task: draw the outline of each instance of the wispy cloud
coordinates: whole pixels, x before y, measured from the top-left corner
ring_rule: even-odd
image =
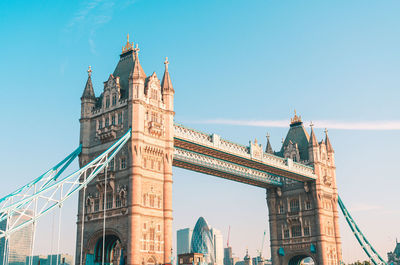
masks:
[[[92,53],[96,53],[96,49],[95,36],[98,29],[103,25],[111,21],[114,13],[115,1],[117,0],[88,0],[90,1],[85,1],[80,4],[79,7],[65,27],[66,31],[73,32],[77,31],[81,34],[86,34],[88,39],[89,46]]]
[[[400,130],[400,120],[383,121],[346,121],[324,120],[317,120],[312,122],[316,128],[325,128],[343,130]],[[236,125],[237,126],[264,127],[288,127],[289,121],[287,120],[246,120],[224,119],[211,119],[207,120],[190,121],[192,122],[190,123],[205,124]],[[312,121],[305,121],[304,123],[308,125]]]

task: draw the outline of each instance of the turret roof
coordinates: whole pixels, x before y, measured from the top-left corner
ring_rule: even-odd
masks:
[[[269,138],[270,137],[268,133],[267,136],[267,143],[266,147],[265,152],[270,154],[274,154],[274,152],[271,145]]]
[[[170,75],[168,69],[168,63],[169,65],[168,57],[166,57],[166,59],[164,63],[165,65],[165,70],[163,78],[161,84],[162,91],[166,91],[169,90],[174,91],[171,80]]]
[[[81,99],[95,99],[95,95],[91,78],[91,72],[92,74],[91,66],[89,66],[88,73],[88,77]]]
[[[308,152],[309,136],[307,132],[304,127],[300,117],[295,113],[294,117],[291,121],[290,128],[282,145],[281,149],[277,154],[281,156],[283,156],[284,150],[284,148],[290,144],[290,142],[295,143],[298,145],[299,152],[301,161],[302,160],[308,160],[309,158]]]
[[[330,142],[328,135],[328,131],[329,130],[325,129],[325,133],[326,137],[325,142],[327,148],[327,152],[334,152],[334,151]]]
[[[316,138],[315,134],[313,130],[313,126],[312,121],[310,126],[311,128],[311,132],[309,141],[309,145],[312,146],[318,146],[318,142]]]
[[[134,53],[132,50],[128,50],[130,51],[125,52],[120,55],[120,59],[113,73],[114,78],[115,77],[119,76],[119,80],[121,92],[121,97],[123,98],[127,98],[128,94],[129,82],[129,77],[132,70],[134,66],[135,61],[134,57]]]

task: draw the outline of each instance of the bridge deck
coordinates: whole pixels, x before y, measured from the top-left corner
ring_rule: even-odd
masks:
[[[283,177],[299,181],[307,181],[316,179],[313,168],[299,163],[294,162],[290,159],[286,159],[266,153],[256,154],[251,150],[251,146],[248,147],[227,141],[214,134],[211,135],[188,128],[178,124],[174,124],[174,143],[175,149],[174,166],[181,167],[242,182],[258,186],[282,185],[282,181],[279,177]],[[216,174],[214,165],[218,165],[218,175]],[[233,167],[236,172],[231,172]]]

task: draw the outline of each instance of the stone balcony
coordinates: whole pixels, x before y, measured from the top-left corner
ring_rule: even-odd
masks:
[[[148,124],[148,129],[150,134],[153,135],[162,136],[164,131],[164,126],[160,123],[154,121],[150,121]]]
[[[122,124],[114,125],[113,124],[108,126],[97,130],[96,132],[96,136],[100,141],[105,142],[116,139],[117,133],[119,131],[122,129]]]

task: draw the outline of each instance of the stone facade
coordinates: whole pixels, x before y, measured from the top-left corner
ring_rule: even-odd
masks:
[[[104,90],[100,96],[95,96],[91,79],[91,69],[88,70],[89,76],[81,99],[80,140],[82,151],[80,158],[80,166],[83,166],[96,157],[130,129],[132,130],[132,137],[109,165],[107,169],[88,185],[86,190],[79,193],[79,205],[77,226],[76,264],[81,264],[81,241],[83,238],[83,250],[82,261],[84,265],[87,258],[93,258],[95,262],[101,262],[104,208],[106,208],[106,249],[109,255],[107,262],[118,264],[121,258],[129,265],[163,264],[170,262],[171,255],[172,221],[172,181],[174,93],[168,70],[168,60],[165,61],[165,72],[161,83],[155,73],[147,77],[139,62],[139,49],[127,40],[115,70],[104,84]]]
[[[314,167],[315,173],[319,178],[305,183],[287,180],[282,188],[267,188],[267,200],[269,211],[272,262],[276,265],[297,264],[306,257],[311,257],[316,264],[333,265],[339,264],[342,258],[338,219],[338,195],[336,183],[334,152],[326,131],[326,139],[318,143],[312,128],[310,136],[305,129],[300,117],[296,115],[292,120],[289,131],[281,149],[277,154],[287,159]]]

